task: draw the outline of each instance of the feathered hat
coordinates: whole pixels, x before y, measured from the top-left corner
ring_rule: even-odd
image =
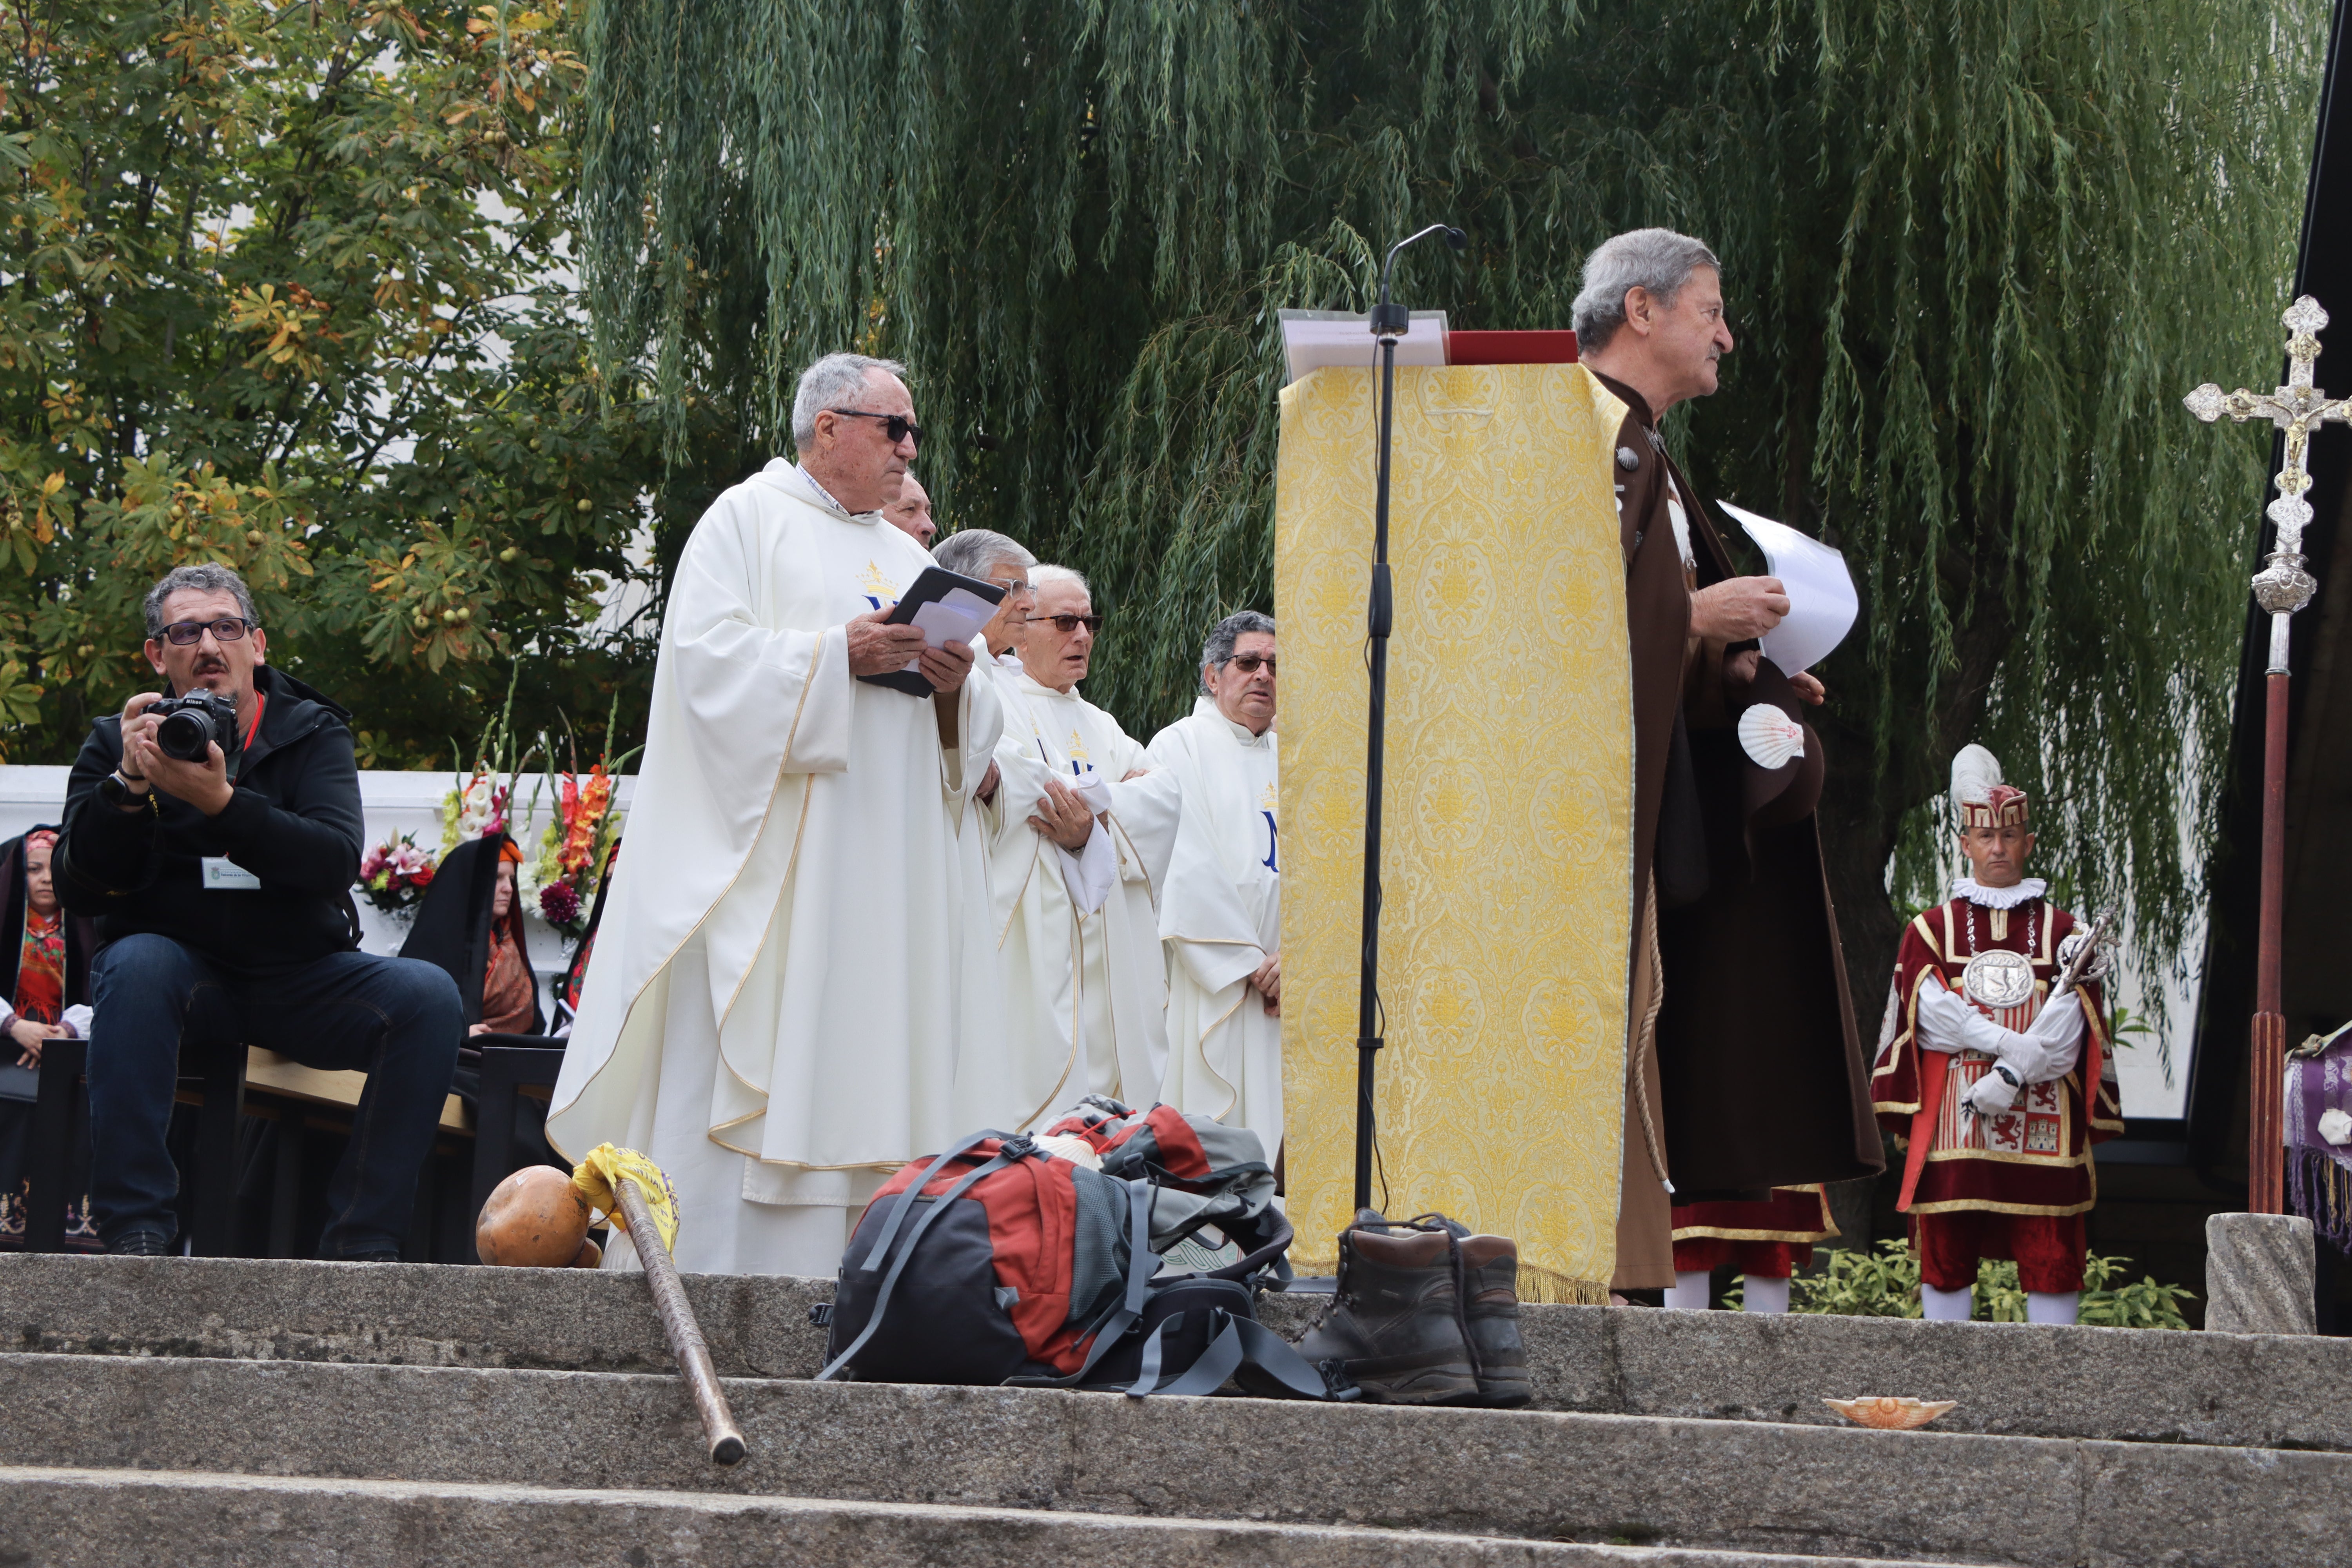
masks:
[[[1962,831],[1978,826],[2025,826],[2029,820],[2029,799],[2024,792],[2002,782],[2000,764],[1991,752],[1980,745],[1969,744],[1956,753],[1951,765],[1950,792],[1956,823]]]

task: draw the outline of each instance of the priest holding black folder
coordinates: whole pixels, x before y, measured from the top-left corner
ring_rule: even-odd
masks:
[[[647,1152],[671,1177],[680,1203],[677,1264],[688,1272],[831,1274],[859,1209],[890,1171],[976,1127],[1009,1124],[1005,1040],[980,834],[961,832],[1003,725],[992,684],[973,679],[974,645],[940,629],[944,609],[894,625],[891,615],[932,562],[917,542],[884,519],[922,437],[898,364],[846,353],[820,359],[800,377],[792,418],[798,464],[778,459],[721,496],[698,522],[676,569],[658,657],[645,763],[589,979],[547,1124],[550,1141],[572,1159],[605,1141]],[[635,1265],[621,1243],[605,1266]]]

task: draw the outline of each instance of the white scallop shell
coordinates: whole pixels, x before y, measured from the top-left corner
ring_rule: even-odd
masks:
[[[1101,1168],[1100,1157],[1087,1141],[1074,1135],[1037,1135],[1034,1142],[1042,1152],[1097,1171]]]
[[[2331,1144],[2340,1147],[2352,1142],[2352,1116],[2340,1109],[2331,1108],[2321,1114],[2316,1128],[2323,1139]]]
[[[1742,713],[1738,725],[1738,738],[1747,754],[1760,767],[1774,771],[1804,753],[1804,731],[1801,724],[1770,703],[1759,702],[1750,706]]]

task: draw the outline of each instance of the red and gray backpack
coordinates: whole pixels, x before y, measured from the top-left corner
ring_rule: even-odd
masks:
[[[1139,1113],[1115,1101],[1091,1096],[1076,1111],[1035,1136],[984,1131],[898,1171],[862,1214],[838,1272],[836,1300],[817,1314],[829,1328],[828,1363],[817,1379],[1116,1389],[1131,1395],[1212,1393],[1239,1370],[1254,1391],[1322,1400],[1356,1396],[1343,1374],[1311,1365],[1254,1317],[1256,1290],[1287,1278],[1291,1226],[1273,1203],[1274,1178],[1255,1134],[1159,1106]],[[1185,1273],[1163,1266],[1164,1255],[1180,1247],[1203,1265]]]

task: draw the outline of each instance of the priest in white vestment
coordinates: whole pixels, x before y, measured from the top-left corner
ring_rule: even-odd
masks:
[[[1019,1113],[1008,1088],[981,836],[959,833],[1003,726],[992,684],[969,679],[976,649],[883,619],[931,560],[909,535],[883,520],[920,435],[897,364],[836,354],[812,365],[799,383],[793,420],[799,467],[779,459],[719,497],[698,524],[678,563],[663,626],[645,758],[593,964],[548,1119],[549,1139],[573,1159],[604,1141],[644,1151],[667,1173],[679,1196],[678,1265],[688,1272],[832,1274],[862,1204],[903,1163]],[[913,668],[936,695],[918,696],[855,678]],[[607,1266],[631,1267],[635,1254],[618,1236]]]
[[[1045,565],[1028,574],[1035,602],[1018,639],[1022,670],[1005,681],[1006,714],[996,756],[1002,777],[988,809],[993,840],[992,882],[1011,1054],[1029,1126],[1092,1092],[1146,1107],[1154,1100],[1164,1067],[1165,982],[1154,896],[1177,826],[1173,781],[1150,774],[1143,750],[1108,713],[1079,696],[1099,622],[1084,579],[1066,568]]]
[[[1270,1154],[1280,1150],[1284,1131],[1280,1008],[1280,898],[1276,718],[1276,624],[1264,614],[1242,611],[1212,631],[1203,651],[1202,694],[1191,716],[1160,731],[1149,748],[1151,765],[1179,784],[1181,819],[1161,892],[1160,929],[1167,946],[1169,1058],[1160,1096],[1167,1104],[1256,1131]]]

